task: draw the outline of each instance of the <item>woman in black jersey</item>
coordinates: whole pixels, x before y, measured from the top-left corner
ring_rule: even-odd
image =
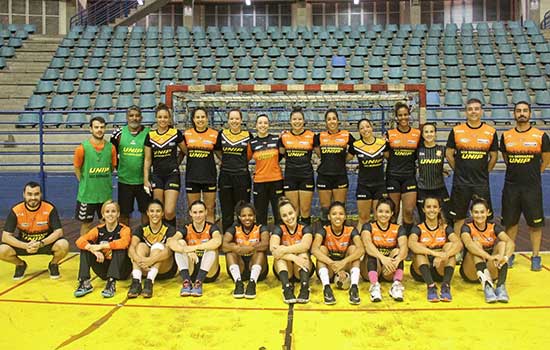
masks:
[[[150,191],[152,190],[154,199],[160,200],[164,205],[164,212],[165,218],[172,226],[176,227],[176,207],[181,184],[179,166],[185,155],[186,149],[182,132],[174,127],[171,113],[168,107],[164,103],[159,103],[156,109],[156,117],[157,129],[149,132],[145,139],[144,176],[144,187]],[[178,147],[180,151],[178,154]]]
[[[290,114],[290,122],[291,130],[282,133],[279,140],[279,151],[285,158],[284,189],[285,195],[299,211],[300,222],[306,225],[311,225],[311,220],[310,214],[311,208],[311,204],[314,192],[314,174],[311,159],[313,148],[313,143],[315,134],[310,130],[305,130],[305,121],[304,114],[301,108],[297,107],[292,110]]]
[[[348,147],[352,146],[355,140],[349,131],[339,129],[339,118],[336,109],[329,109],[325,114],[325,119],[327,130],[315,135],[314,142],[315,152],[320,158],[320,163],[317,170],[317,186],[321,209],[321,221],[324,225],[328,224],[327,217],[328,209],[332,202],[336,201],[345,203],[349,184],[347,175],[346,164],[346,160],[353,158],[348,153]]]
[[[266,225],[268,216],[268,210],[270,203],[274,219],[275,224],[279,223],[280,219],[277,207],[278,200],[283,194],[283,180],[282,171],[279,164],[280,156],[278,146],[279,136],[275,135],[269,134],[269,119],[267,115],[262,114],[257,117],[256,124],[257,135],[251,141],[252,158],[255,160],[255,168],[253,177],[254,183],[253,193],[255,206],[257,211],[257,219],[258,223]]]
[[[357,125],[361,139],[355,141],[349,149],[350,154],[356,156],[359,164],[359,173],[357,181],[356,199],[359,217],[358,224],[358,231],[362,228],[363,224],[367,223],[370,219],[372,208],[376,208],[378,200],[382,198],[386,192],[384,169],[384,153],[386,149],[386,141],[382,138],[376,138],[373,133],[373,126],[369,119],[361,119]]]
[[[184,137],[187,150],[186,171],[185,175],[186,185],[187,201],[188,205],[201,199],[201,195],[207,210],[207,220],[210,222],[215,222],[216,181],[217,173],[214,157],[214,149],[219,132],[209,127],[208,122],[208,115],[206,109],[199,107],[192,112],[192,119],[193,127],[184,132]]]
[[[421,129],[422,134],[420,146],[417,150],[418,177],[417,182],[418,187],[417,204],[417,209],[422,223],[425,219],[425,214],[423,210],[425,198],[431,197],[438,198],[442,204],[442,212],[447,221],[449,220],[448,210],[448,206],[450,198],[444,182],[444,172],[445,146],[436,144],[436,127],[434,123],[425,123]]]
[[[250,142],[252,138],[252,134],[247,130],[243,130],[242,125],[243,118],[240,109],[231,109],[228,114],[228,129],[223,129],[218,135],[215,149],[217,155],[221,160],[221,166],[218,181],[220,206],[222,213],[222,228],[224,232],[234,223],[234,212],[236,204],[240,201],[250,202],[251,180],[248,165],[251,155],[251,151]]]
[[[388,150],[384,153],[387,159],[386,176],[386,183],[388,194],[396,206],[395,216],[394,220],[398,219],[401,203],[403,208],[402,219],[403,225],[408,233],[413,224],[413,215],[416,204],[416,193],[417,189],[416,182],[416,153],[420,140],[420,130],[410,127],[410,109],[405,103],[397,103],[395,106],[395,115],[398,127],[388,130],[386,135],[388,146]]]

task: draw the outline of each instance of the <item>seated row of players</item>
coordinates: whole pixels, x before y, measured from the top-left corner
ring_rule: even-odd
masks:
[[[316,134],[306,128],[304,113],[298,108],[290,113],[290,129],[278,135],[269,134],[269,119],[267,115],[257,116],[255,137],[244,127],[242,113],[236,109],[228,112],[228,128],[219,132],[209,127],[207,111],[201,107],[194,110],[191,116],[193,127],[183,132],[173,127],[170,111],[165,105],[159,105],[156,115],[157,129],[142,128],[139,109],[128,110],[128,126],[116,131],[111,140],[118,151],[119,200],[123,222],[127,224],[134,200],[138,200],[143,222],[147,222],[145,211],[148,200],[147,190],[165,205],[165,219],[174,227],[177,200],[180,188],[180,164],[185,157],[185,185],[188,204],[203,198],[207,208],[208,221],[214,222],[216,196],[218,192],[222,214],[222,231],[233,226],[235,204],[243,200],[249,203],[252,190],[259,223],[266,224],[269,204],[274,209],[278,199],[284,194],[297,209],[300,223],[309,225],[314,186],[318,189],[322,224],[326,225],[328,209],[333,201],[345,202],[348,188],[346,162],[356,156],[359,166],[356,193],[359,218],[358,229],[370,219],[378,200],[387,196],[396,204],[396,218],[402,205],[403,227],[410,233],[416,208],[422,221],[425,217],[422,208],[425,198],[432,196],[441,200],[446,219],[454,224],[455,234],[459,235],[473,197],[487,198],[491,218],[489,175],[498,158],[498,143],[495,129],[482,122],[482,105],[477,99],[470,99],[466,106],[466,122],[452,129],[446,147],[437,144],[436,125],[425,123],[420,130],[411,127],[409,106],[399,103],[394,107],[397,127],[388,131],[385,139],[375,137],[372,123],[364,118],[357,123],[359,138],[355,139],[349,131],[340,129],[338,111],[330,109],[324,114],[327,130]],[[539,254],[543,220],[541,173],[550,161],[550,142],[546,134],[530,125],[531,108],[526,102],[518,102],[513,110],[517,126],[502,135],[500,147],[507,165],[502,202],[504,224],[512,239],[516,238],[519,218],[523,211],[530,229],[533,250],[532,269],[538,272],[542,265]],[[112,197],[106,195],[102,200],[82,206],[80,198],[77,213],[87,212],[83,221],[91,221],[94,207],[98,212],[102,202]],[[452,192],[450,197],[443,181],[445,158],[454,171]],[[313,152],[320,158],[315,184],[312,162]],[[255,160],[255,170],[251,180],[248,167],[250,158]],[[81,187],[87,187],[88,192],[98,193],[95,188],[81,181]],[[214,154],[222,161],[218,175]],[[285,158],[284,176],[279,162]],[[273,210],[276,223],[280,223],[277,210]],[[80,234],[87,232],[88,226]]]
[[[454,255],[465,245],[466,255],[460,270],[461,276],[468,282],[481,281],[487,302],[509,302],[505,285],[509,256],[514,250],[514,244],[501,227],[488,221],[488,202],[475,198],[471,210],[473,222],[462,226],[460,239],[445,222],[438,198],[429,197],[424,202],[425,221],[412,229],[408,237],[405,227],[390,223],[395,213],[393,200],[382,199],[376,204],[376,221],[362,225],[361,231],[345,224],[346,212],[343,202],[331,203],[328,214],[329,223],[314,233],[309,226],[298,223],[298,210],[286,197],[279,199],[278,212],[283,222],[270,233],[267,226],[257,223],[255,207],[243,201],[234,210],[239,221],[222,235],[217,226],[207,221],[207,210],[204,202],[196,201],[190,207],[191,222],[178,231],[172,226],[163,221],[164,209],[161,201],[153,200],[147,207],[148,224],[141,225],[132,235],[128,226],[119,222],[120,212],[118,204],[110,200],[101,205],[104,222],[79,238],[75,243],[81,251],[78,277],[79,285],[74,295],[80,297],[92,292],[90,269],[107,282],[102,294],[105,298],[114,297],[117,281],[133,276],[128,297],[152,297],[154,280],[172,278],[178,270],[183,281],[180,296],[202,296],[202,283],[214,282],[220,273],[218,249],[225,251],[227,270],[235,283],[234,298],[255,298],[257,282],[265,279],[268,273],[267,253],[270,249],[274,257],[274,272],[281,281],[285,303],[307,303],[310,298],[310,279],[315,269],[309,253],[316,257],[316,271],[323,287],[324,303],[333,305],[336,301],[330,282],[335,281],[338,288],[349,288],[349,303],[360,304],[359,281],[361,277],[370,282],[370,298],[374,303],[382,299],[380,280],[393,282],[388,294],[395,300],[402,301],[404,297],[403,276],[404,261],[410,248],[413,254],[411,273],[414,279],[426,283],[428,301],[451,301],[451,280],[455,265]],[[40,185],[30,182],[24,188],[24,201],[15,205],[8,216],[0,247],[0,259],[16,265],[14,280],[23,278],[27,265],[19,256],[38,254],[50,254],[54,256],[48,266],[51,278],[59,278],[58,264],[69,251],[55,207],[51,203],[41,200]],[[441,281],[441,294],[437,292],[436,281]],[[300,286],[297,296],[294,289],[296,282]]]

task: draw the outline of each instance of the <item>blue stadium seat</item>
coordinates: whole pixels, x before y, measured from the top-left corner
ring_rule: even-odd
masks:
[[[105,68],[103,72],[101,78],[101,80],[114,80],[118,78],[118,76],[117,69],[113,68]],[[64,79],[66,80],[65,77]]]
[[[115,92],[116,90],[115,84],[115,80],[102,80],[100,83],[99,90],[98,88],[98,93],[103,94],[111,94]]]
[[[504,89],[504,85],[502,79],[498,78],[488,78],[487,83],[487,89],[491,91],[503,91]]]
[[[36,88],[34,92],[36,94],[45,94],[47,95],[53,92],[54,90],[54,86],[53,81],[41,80],[38,83]]]
[[[155,93],[157,90],[156,84],[155,81],[151,80],[142,80],[140,83],[140,93],[143,94]]]
[[[426,80],[426,89],[429,91],[434,91],[439,92],[441,89],[441,79],[437,78],[429,78],[427,79]]]
[[[42,109],[46,107],[46,95],[38,95],[34,94],[32,95],[31,95],[28,102],[25,107],[25,109],[33,110],[38,109]]]
[[[535,104],[540,105],[550,105],[550,92],[547,90],[537,90],[535,94]]]
[[[65,64],[65,59],[60,57],[53,57],[48,67],[54,69],[59,69],[64,68]],[[3,47],[0,49],[4,49],[6,47]]]
[[[492,105],[508,105],[508,100],[504,91],[491,91],[489,99],[489,103]]]
[[[485,66],[484,73],[487,78],[500,78],[501,74],[501,73],[498,67],[496,66]]]
[[[512,104],[515,104],[522,101],[526,101],[530,103],[531,103],[531,99],[527,91],[523,90],[516,90],[518,91],[513,91],[512,96]]]
[[[461,93],[457,91],[448,91],[445,96],[445,105],[448,106],[463,106],[464,104],[463,98]]]
[[[350,70],[349,74],[349,78],[353,80],[362,82],[364,79],[365,78],[364,73],[364,68],[362,67],[352,67]]]
[[[119,93],[122,94],[133,94],[136,90],[136,86],[134,80],[122,80],[120,84]]]
[[[62,79],[65,80],[77,80],[79,77],[79,70],[77,69],[65,69],[63,73]]]
[[[525,90],[525,86],[522,78],[518,77],[513,77],[508,79],[508,89],[510,89],[512,91]]]
[[[73,110],[81,110],[90,108],[91,104],[90,99],[90,95],[84,95],[78,94],[73,98],[72,107]]]
[[[446,82],[446,84],[445,89],[449,91],[462,91],[462,80],[459,78],[448,78]]]
[[[469,91],[481,91],[483,90],[483,86],[482,82],[480,78],[470,78],[467,80],[466,89]]]
[[[313,68],[312,75],[312,79],[316,81],[321,81],[325,80],[327,76],[326,73],[326,68]]]
[[[439,67],[440,66],[428,66],[426,69],[426,77],[429,78],[440,78],[441,76],[441,71]]]
[[[427,105],[430,106],[440,106],[441,104],[440,96],[438,92],[428,92],[427,95]]]
[[[542,74],[538,66],[539,65],[526,65],[525,68],[524,72],[525,76],[530,77],[540,77]]]
[[[161,68],[159,75],[159,80],[163,81],[164,80],[171,80],[175,79],[175,72],[173,68],[165,67],[163,68]]]
[[[99,110],[104,109],[110,109],[113,107],[112,98],[111,94],[100,94],[96,96],[94,107],[94,108]]]
[[[50,109],[56,110],[69,108],[68,107],[68,96],[66,95],[55,95],[52,99],[50,105]]]

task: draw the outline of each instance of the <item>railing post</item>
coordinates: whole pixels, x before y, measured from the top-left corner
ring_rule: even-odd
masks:
[[[44,134],[43,136],[44,130],[44,110],[40,108],[39,117],[39,169],[40,183],[42,191],[43,199],[47,199],[47,195],[46,182],[45,176],[46,176],[44,168]]]

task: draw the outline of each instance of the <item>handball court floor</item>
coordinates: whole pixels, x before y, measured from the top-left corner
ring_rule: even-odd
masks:
[[[321,284],[315,276],[312,280],[311,302],[305,305],[287,306],[282,300],[280,284],[270,271],[267,280],[258,284],[256,300],[232,299],[233,284],[225,271],[224,258],[220,259],[222,271],[217,283],[205,285],[203,298],[179,297],[180,281],[176,279],[155,282],[153,299],[127,299],[126,294],[131,280],[117,282],[117,294],[111,299],[104,299],[100,294],[105,282],[95,278],[92,282],[96,290],[81,299],[73,297],[78,269],[78,253],[72,252],[60,264],[60,280],[51,280],[46,269],[49,256],[26,257],[29,266],[24,280],[12,281],[13,266],[0,263],[0,349],[100,349],[105,347],[120,349],[318,349],[488,349],[524,349],[531,346],[547,347],[550,342],[550,254],[543,254],[544,266],[542,272],[530,272],[529,254],[517,254],[515,267],[509,271],[507,286],[511,299],[509,304],[485,304],[480,284],[465,284],[456,269],[452,285],[453,303],[427,303],[425,286],[412,280],[407,263],[404,282],[406,289],[404,302],[398,304],[388,296],[389,283],[382,283],[383,301],[375,304],[370,302],[367,282],[360,282],[361,306],[348,305],[347,291],[335,290],[337,305],[329,306],[323,305]],[[69,220],[64,226],[67,238],[73,243],[78,233],[78,224]],[[518,240],[518,251],[529,251],[528,235],[521,231]],[[547,238],[542,250],[550,251]]]

